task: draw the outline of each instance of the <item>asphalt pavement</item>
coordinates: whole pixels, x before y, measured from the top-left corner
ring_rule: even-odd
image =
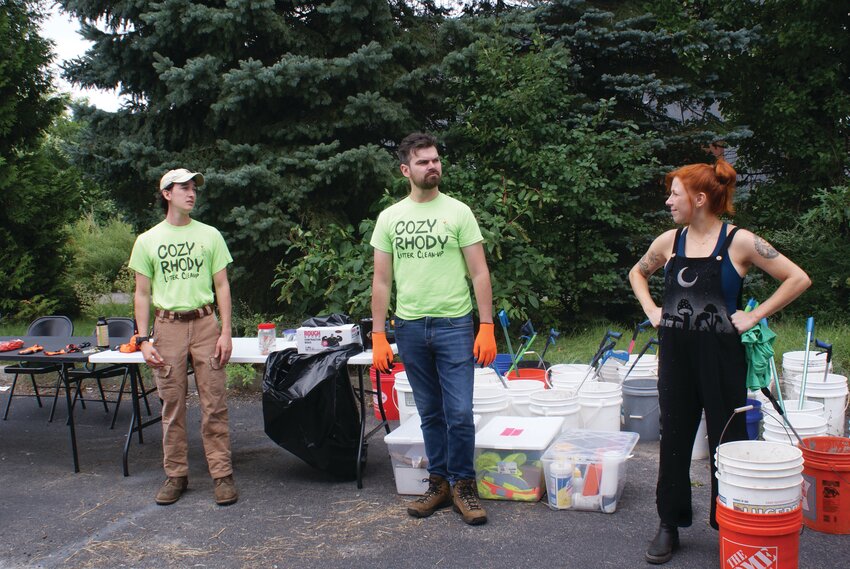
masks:
[[[15,399],[8,420],[0,422],[0,528],[0,567],[271,568],[510,568],[626,568],[649,567],[642,556],[657,527],[654,502],[658,442],[639,443],[627,465],[625,490],[615,513],[552,511],[543,503],[485,501],[489,522],[484,526],[469,527],[449,508],[421,521],[407,516],[404,503],[411,498],[397,495],[390,460],[381,434],[370,440],[363,489],[357,490],[355,482],[340,482],[318,472],[272,442],[264,433],[260,394],[230,398],[233,461],[240,498],[237,504],[223,508],[215,504],[200,442],[198,402],[190,400],[190,488],[174,506],[157,506],[152,499],[162,479],[159,424],[145,430],[145,444],[131,444],[129,477],[122,476],[121,453],[130,416],[125,404],[115,430],[109,430],[110,417],[96,404],[76,413],[81,473],[73,474],[66,416],[61,402],[54,423],[47,423],[49,408],[38,408],[34,399]],[[719,567],[718,533],[708,526],[708,461],[692,462],[695,524],[680,531],[682,546],[666,569]],[[850,538],[804,530],[800,537],[800,568],[829,569],[850,566]],[[4,407],[9,391],[0,392],[0,408]]]

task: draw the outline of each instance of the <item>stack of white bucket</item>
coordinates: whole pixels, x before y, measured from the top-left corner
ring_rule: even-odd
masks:
[[[755,514],[784,513],[799,507],[802,498],[803,466],[802,451],[797,447],[774,442],[756,441],[738,441],[721,444],[718,448],[715,457],[717,469],[718,491],[720,502],[727,508]]]
[[[805,436],[800,428],[816,431],[808,433],[810,437],[821,434],[836,436],[844,436],[844,420],[848,402],[848,385],[846,376],[826,372],[826,354],[810,351],[806,379],[805,395],[803,399],[805,407],[806,402],[820,404],[820,410],[816,404],[800,409],[799,405],[805,357],[805,351],[796,351],[783,353],[783,393],[786,411],[802,411],[806,414],[821,412],[822,421],[806,418],[792,419],[792,423],[803,438]],[[767,431],[769,422],[765,420],[765,430]],[[797,443],[793,439],[792,444]]]
[[[618,381],[621,382],[625,379],[658,379],[658,363],[656,355],[652,354],[644,354],[639,360],[637,354],[633,354],[629,356],[629,363],[618,366]],[[634,367],[629,374],[629,370],[634,364]],[[628,377],[625,376],[628,372]]]
[[[563,417],[562,432],[581,428],[579,398],[576,391],[559,388],[537,391],[530,394],[528,407],[531,414],[535,416],[556,416]]]
[[[480,390],[478,405],[486,414],[488,418],[497,414],[502,415],[508,414],[509,400],[496,371],[491,368],[475,368],[474,373],[474,394]],[[412,389],[408,380],[406,372],[400,372],[395,376],[394,391],[395,402],[399,412],[399,419],[402,424],[411,416],[418,415]],[[478,414],[476,407],[475,394],[473,404],[473,413]]]
[[[579,406],[578,420],[579,428],[600,431],[620,431],[620,420],[622,400],[622,392],[619,381],[612,383],[596,381],[590,365],[584,364],[556,364],[549,369],[549,380],[555,390],[561,390],[572,393],[572,397],[562,396],[566,401],[565,422],[574,421],[575,403]],[[533,405],[539,409],[541,400],[537,400]],[[575,393],[581,383],[581,388],[576,396]]]

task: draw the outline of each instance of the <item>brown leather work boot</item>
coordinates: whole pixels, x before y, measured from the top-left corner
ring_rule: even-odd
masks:
[[[228,475],[214,480],[214,494],[216,503],[223,506],[235,503],[238,499],[238,493],[232,475]]]
[[[420,518],[424,518],[432,515],[436,510],[450,506],[452,502],[451,495],[451,487],[446,479],[438,475],[431,474],[429,477],[429,486],[424,495],[413,501],[408,504],[407,511],[410,516]]]
[[[178,501],[183,492],[188,488],[188,476],[181,477],[168,477],[157,492],[155,499],[156,504],[161,505],[169,505]]]
[[[459,513],[462,517],[464,522],[470,525],[479,525],[487,522],[486,512],[481,505],[477,489],[477,483],[475,479],[469,480],[460,480],[456,482],[452,490],[453,506],[454,511]]]

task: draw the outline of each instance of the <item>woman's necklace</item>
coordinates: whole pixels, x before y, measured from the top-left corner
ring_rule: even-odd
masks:
[[[719,231],[719,227],[715,225],[715,227],[708,230],[701,239],[694,235],[693,229],[694,228],[690,227],[688,233],[689,240],[692,240],[692,243],[696,245],[703,246],[707,244],[710,240],[714,239]]]

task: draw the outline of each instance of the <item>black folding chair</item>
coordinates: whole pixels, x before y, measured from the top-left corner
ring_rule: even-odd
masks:
[[[13,379],[4,413],[3,420],[7,419],[13,397],[35,397],[39,407],[43,407],[35,376],[52,373],[57,373],[54,398],[49,419],[49,423],[53,420],[60,387],[61,378],[59,375],[61,364],[46,364],[24,363],[18,365],[8,366],[4,368],[5,373],[13,375]],[[26,336],[63,336],[68,337],[73,336],[73,322],[66,316],[55,315],[51,316],[40,317],[33,321],[28,328]],[[23,374],[30,376],[35,395],[21,394],[14,394],[18,377]]]
[[[101,399],[97,400],[103,404],[105,412],[109,412],[108,403],[114,402],[107,399],[105,393],[110,392],[117,393],[113,415],[110,429],[114,428],[117,418],[122,398],[126,388],[126,384],[131,370],[129,364],[111,364],[98,367],[97,364],[88,364],[83,368],[72,369],[67,372],[68,377],[77,382],[77,387],[74,402],[78,396],[82,397],[82,383],[87,379],[95,379]],[[122,337],[120,338],[131,337],[135,332],[135,323],[132,318],[120,317],[111,317],[107,319],[109,338]],[[120,387],[116,390],[104,389],[102,380],[117,377],[122,377]],[[152,413],[146,396],[150,392],[142,382],[141,389],[148,415]]]

